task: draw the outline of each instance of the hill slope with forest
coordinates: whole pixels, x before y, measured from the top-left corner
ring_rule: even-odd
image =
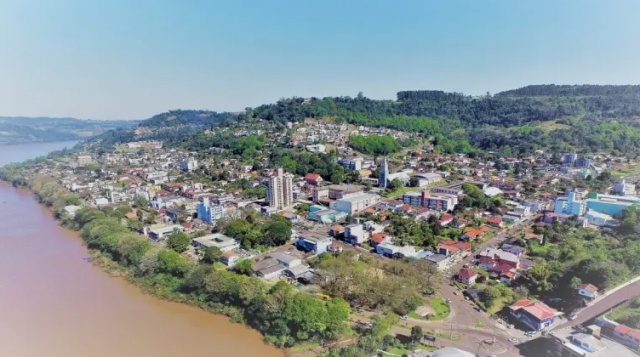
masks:
[[[129,128],[138,123],[137,121],[105,120],[83,120],[71,118],[25,117],[0,117],[0,145],[36,142],[47,142],[73,140],[85,139],[118,128]]]
[[[102,138],[105,144],[136,139],[174,140],[197,133],[199,129],[225,125],[238,121],[259,119],[273,122],[278,125],[291,121],[297,122],[309,118],[327,118],[339,122],[415,132],[433,140],[439,150],[449,152],[497,151],[503,155],[525,155],[539,149],[563,152],[574,149],[580,152],[610,152],[635,157],[640,151],[640,86],[556,85],[535,85],[484,96],[470,96],[459,93],[448,93],[441,91],[398,91],[396,100],[372,100],[360,94],[356,97],[290,98],[248,109],[239,114],[198,111],[175,111],[164,113],[143,122],[133,130],[122,130],[105,134]]]

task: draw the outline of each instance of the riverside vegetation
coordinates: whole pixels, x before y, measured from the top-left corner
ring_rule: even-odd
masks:
[[[164,299],[192,304],[213,312],[222,313],[230,317],[232,321],[245,323],[263,334],[266,341],[280,347],[288,347],[301,342],[323,342],[336,339],[349,330],[348,322],[350,307],[347,302],[339,298],[323,301],[304,293],[297,292],[294,288],[283,282],[270,285],[257,278],[238,274],[224,270],[215,270],[211,264],[194,262],[173,250],[155,246],[145,238],[127,228],[124,214],[129,211],[128,207],[98,210],[84,206],[71,218],[62,213],[62,208],[71,204],[77,204],[81,201],[79,197],[70,193],[53,179],[35,176],[27,185],[42,204],[51,208],[64,226],[78,231],[89,248],[99,253],[101,257],[107,258],[133,282],[153,294]],[[9,179],[4,173],[2,179]]]

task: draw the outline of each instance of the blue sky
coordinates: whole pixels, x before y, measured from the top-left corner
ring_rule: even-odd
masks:
[[[387,0],[107,0],[1,0],[0,5],[0,115],[51,116],[110,119],[143,118],[171,109],[239,110],[287,97],[355,95],[361,90],[367,97],[393,99],[398,90],[439,89],[476,95],[534,84],[640,84],[640,1],[634,0]]]

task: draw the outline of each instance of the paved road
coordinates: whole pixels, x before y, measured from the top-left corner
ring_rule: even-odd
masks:
[[[563,323],[556,328],[561,328],[579,325],[584,323],[606,312],[612,308],[634,297],[640,296],[640,281],[636,281],[636,282],[624,287],[581,311],[576,319]]]

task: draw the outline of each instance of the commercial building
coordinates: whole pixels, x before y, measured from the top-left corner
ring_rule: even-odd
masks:
[[[328,248],[332,241],[332,237],[325,236],[311,232],[305,232],[299,234],[296,244],[297,248],[306,252],[311,252],[317,255],[327,252]]]
[[[269,178],[268,183],[267,197],[269,202],[269,206],[281,210],[293,206],[293,178],[291,174],[285,174],[282,168],[278,168],[276,175]]]
[[[153,240],[161,240],[166,238],[175,231],[179,231],[182,232],[185,228],[180,225],[171,225],[160,224],[144,228],[144,232],[147,236]]]
[[[622,196],[606,195],[595,193],[591,193],[587,196],[586,203],[586,209],[601,213],[607,214],[611,216],[620,216],[624,210],[635,204],[640,203],[640,198],[632,196]]]
[[[345,220],[348,214],[345,212],[341,212],[333,209],[329,209],[325,207],[316,205],[310,207],[306,217],[307,220],[313,221],[325,224],[331,224],[336,222],[340,222]]]
[[[554,210],[554,213],[560,215],[573,215],[582,216],[586,211],[586,204],[584,200],[578,199],[576,192],[569,192],[567,197],[560,197],[556,199]]]
[[[411,175],[411,178],[416,180],[417,186],[418,187],[422,187],[442,181],[443,178],[441,174],[435,173],[419,173]]]
[[[193,246],[198,248],[217,247],[223,252],[231,251],[240,247],[239,243],[233,238],[227,236],[220,233],[214,233],[216,234],[205,235],[205,236],[193,239],[192,244]]]
[[[367,193],[363,193],[363,194],[351,196],[344,198],[340,199],[330,203],[330,208],[338,211],[347,213],[352,214],[360,212],[371,206],[372,206],[378,203],[380,199],[379,195]]]
[[[418,206],[425,207],[433,210],[444,211],[450,211],[454,209],[458,202],[458,196],[442,194],[437,194],[422,192],[410,192],[403,194],[402,199],[403,203]]]
[[[321,187],[314,189],[313,194],[313,201],[317,203],[320,202],[327,202],[331,200],[336,200],[358,195],[363,193],[363,187],[358,185],[353,185],[346,184],[342,185],[332,185]]]

